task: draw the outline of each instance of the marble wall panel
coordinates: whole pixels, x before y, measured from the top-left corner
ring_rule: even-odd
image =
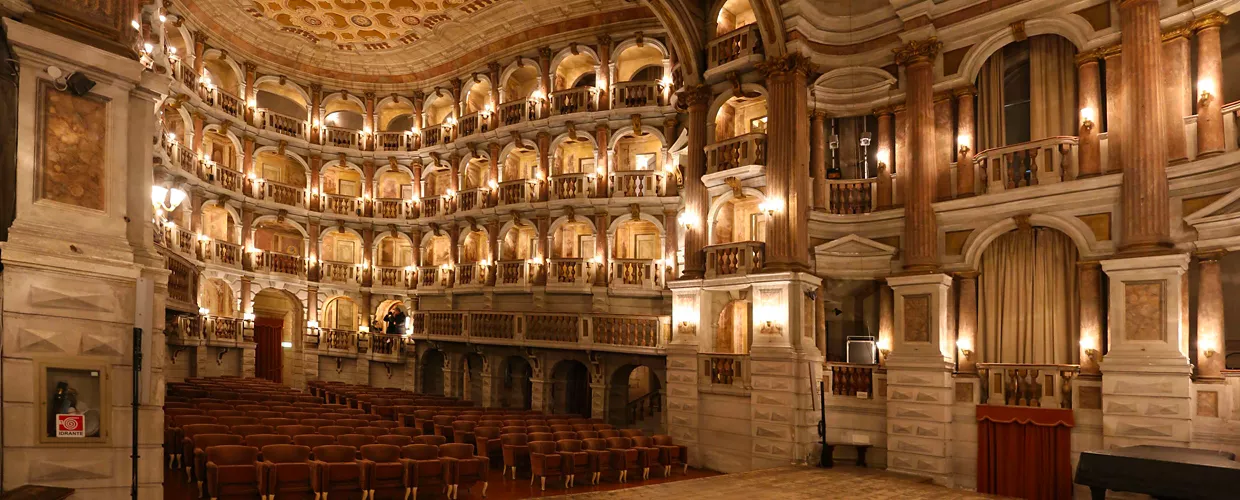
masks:
[[[76,96],[66,91],[56,90],[49,81],[39,87],[39,112],[40,119],[38,139],[39,198],[95,210],[105,210],[105,176],[107,152],[107,100],[93,95]]]

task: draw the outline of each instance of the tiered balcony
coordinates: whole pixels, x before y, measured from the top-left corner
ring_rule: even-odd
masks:
[[[223,346],[234,346],[241,342],[246,342],[243,320],[239,318],[233,318],[213,316],[204,318],[203,325],[203,336],[208,345]]]
[[[707,173],[711,174],[749,165],[765,165],[766,159],[766,133],[749,133],[709,145],[706,149],[707,157]]]
[[[187,88],[193,89],[198,88],[198,82],[199,76],[195,73],[192,65],[188,64],[183,60],[178,58],[173,60],[172,71],[174,78]]]
[[[1027,364],[978,363],[977,367],[981,391],[981,404],[1008,406],[1016,406],[1054,408],[1072,408],[1072,381],[1079,375],[1080,369],[1079,365],[1049,365]]]
[[[764,242],[756,241],[745,241],[733,243],[708,246],[704,248],[706,259],[705,278],[743,276],[758,272],[763,268],[765,248]]]
[[[304,277],[306,270],[305,261],[301,256],[260,250],[253,253],[253,268],[258,271],[264,271]]]
[[[320,280],[323,282],[352,285],[362,284],[362,269],[360,264],[344,262],[322,261],[320,264]]]
[[[402,199],[393,199],[382,198],[374,200],[374,217],[393,219],[399,219],[404,217],[406,213],[406,208],[407,202]]]
[[[467,137],[479,133],[486,132],[489,127],[489,120],[483,119],[482,114],[477,112],[461,116],[458,122],[459,137]]]
[[[175,251],[183,256],[192,259],[198,258],[197,252],[198,242],[197,236],[189,230],[180,227],[170,223],[163,226],[163,242],[164,246]]]
[[[304,206],[305,197],[303,188],[264,180],[262,183],[263,187],[260,191],[261,195],[261,199],[269,200],[281,204],[293,206]]]
[[[637,108],[663,105],[662,83],[655,81],[633,81],[617,83],[613,86],[612,97],[612,109]]]
[[[324,194],[322,200],[321,207],[322,211],[345,215],[353,215],[360,214],[361,204],[361,200],[355,197],[333,194]]]
[[[530,284],[529,275],[529,264],[523,260],[514,260],[512,261],[500,261],[496,263],[497,272],[495,284],[496,288],[525,288]]]
[[[501,104],[498,109],[500,116],[500,126],[505,126],[514,125],[526,121],[531,121],[537,119],[537,106],[531,104],[526,98]]]
[[[607,315],[471,311],[467,312],[413,312],[411,336],[415,339],[440,340],[481,344],[538,346],[641,353],[656,353],[666,346],[670,331],[669,319],[665,316]]]
[[[650,259],[611,259],[611,286],[619,289],[640,290],[661,290],[663,283],[663,266],[657,261]]]
[[[876,179],[859,179],[855,180],[827,180],[829,196],[829,211],[833,214],[859,214],[871,212],[874,208],[874,200],[876,196],[877,184]]]
[[[551,95],[551,115],[564,115],[573,113],[595,111],[598,93],[598,89],[594,87],[579,87],[553,92]]]
[[[426,147],[430,147],[444,144],[450,140],[450,135],[448,127],[444,124],[437,124],[422,129],[421,135],[422,139],[422,144]]]
[[[242,192],[244,184],[244,177],[241,172],[230,169],[222,165],[214,163],[209,163],[209,172],[208,179],[213,183],[225,189],[236,192]]]
[[[358,351],[358,332],[348,330],[326,329],[320,329],[319,334],[320,342],[319,346],[321,351],[326,351],[326,354],[347,357],[354,357]]]
[[[230,93],[218,88],[213,87],[203,92],[204,99],[209,105],[214,106],[234,117],[241,118],[244,107],[242,100],[238,97]]]
[[[760,60],[762,56],[761,36],[757,24],[750,24],[711,40],[708,44],[708,69],[714,69],[738,61],[742,62]]]
[[[412,288],[414,272],[412,267],[399,267],[375,266],[373,273],[373,286],[387,288],[407,289]]]
[[[306,121],[303,119],[281,114],[264,108],[258,108],[256,111],[259,117],[258,121],[261,129],[272,130],[287,136],[303,139],[307,137],[307,132]]]
[[[702,368],[702,376],[699,380],[699,391],[712,392],[730,394],[748,394],[752,389],[749,359],[747,355],[703,353],[698,355]]]
[[[361,145],[361,132],[357,130],[328,126],[323,128],[323,144],[342,148],[359,149]]]
[[[978,153],[974,161],[986,193],[995,193],[1027,186],[1051,184],[1075,178],[1077,170],[1077,146],[1080,138],[1073,136],[1057,136],[1040,140],[985,150]]]
[[[610,197],[655,197],[662,196],[665,173],[661,171],[647,170],[637,170],[633,171],[616,171],[611,174]]]
[[[556,200],[573,199],[585,199],[593,197],[595,188],[594,175],[585,173],[575,173],[554,176],[550,178],[551,198]]]
[[[563,287],[581,287],[588,288],[592,282],[587,275],[589,269],[588,263],[582,259],[553,259],[549,261],[549,272],[547,286],[552,287],[560,286]]]
[[[827,374],[830,378],[830,395],[864,399],[874,399],[875,372],[880,366],[876,364],[868,364],[827,362]]]
[[[402,151],[407,151],[411,149],[411,135],[405,132],[392,132],[379,132],[375,134],[375,138],[376,150],[385,152]]]
[[[168,298],[170,302],[188,308],[197,302],[197,295],[199,275],[197,268],[190,260],[175,253],[160,249],[160,253],[165,256],[166,267],[170,272],[168,279]]]
[[[418,290],[423,291],[443,290],[451,287],[454,281],[454,275],[452,267],[446,265],[442,266],[423,266],[418,269]]]
[[[487,278],[488,266],[482,263],[477,263],[469,262],[456,265],[455,272],[456,283],[455,288],[459,289],[464,288],[479,288],[487,284]]]
[[[529,203],[535,199],[535,185],[529,180],[523,179],[502,182],[497,187],[497,197],[499,206],[505,205],[525,203]]]
[[[240,269],[242,260],[243,253],[241,245],[213,239],[203,242],[203,261]]]
[[[435,217],[447,213],[446,207],[449,205],[444,198],[436,197],[430,197],[421,199],[421,215],[424,217]]]
[[[400,362],[405,352],[405,343],[402,337],[398,335],[391,335],[380,333],[367,333],[363,334],[359,333],[359,339],[364,340],[365,346],[365,357],[373,361],[388,362]]]
[[[487,208],[488,192],[485,188],[475,188],[461,191],[457,196],[458,209],[463,212]]]
[[[172,164],[185,171],[193,174],[201,178],[207,177],[208,172],[204,171],[202,161],[201,163],[193,150],[178,142],[169,144],[169,158]]]

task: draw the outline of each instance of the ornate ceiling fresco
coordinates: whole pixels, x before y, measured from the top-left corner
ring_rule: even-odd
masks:
[[[620,0],[174,0],[173,12],[183,13],[189,29],[201,29],[207,33],[210,45],[225,50],[240,59],[276,66],[286,75],[309,77],[326,83],[391,84],[426,80],[514,49],[529,50],[542,40],[587,33],[611,25],[633,30],[657,31],[659,26],[652,12],[641,4]]]

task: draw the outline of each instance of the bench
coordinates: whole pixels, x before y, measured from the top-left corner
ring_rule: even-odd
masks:
[[[850,446],[855,448],[857,452],[857,457],[854,465],[861,467],[866,467],[866,454],[871,445],[867,443],[831,443],[829,442],[825,444],[825,451],[824,456],[833,457],[834,446],[846,447]],[[825,468],[831,468],[833,465],[833,461],[821,465]]]

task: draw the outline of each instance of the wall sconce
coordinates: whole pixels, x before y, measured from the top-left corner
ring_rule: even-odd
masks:
[[[1198,98],[1198,104],[1202,107],[1206,106],[1217,92],[1216,86],[1213,80],[1209,79],[1202,79],[1197,82]]]
[[[535,172],[535,179],[540,182],[545,180],[545,174],[540,170],[539,170]]]
[[[205,243],[211,241],[211,238],[207,235],[199,233],[197,236],[198,241]]]
[[[1081,127],[1086,130],[1092,130],[1094,126],[1096,117],[1096,112],[1093,108],[1087,107],[1080,110],[1081,123]]]
[[[971,340],[964,338],[958,338],[956,341],[956,345],[965,360],[970,359],[973,352],[973,346]]]
[[[251,321],[255,320],[256,317],[254,313],[250,312],[247,312],[243,314],[243,320],[247,321]]]
[[[970,149],[970,145],[972,141],[970,136],[966,135],[962,135],[957,137],[958,149],[959,155],[963,156],[968,154]]]
[[[885,359],[890,354],[891,350],[891,342],[889,338],[880,338],[876,344],[876,346],[880,353],[881,359]]]
[[[1097,362],[1100,354],[1096,339],[1090,337],[1080,339],[1080,345],[1083,349],[1086,358],[1094,362]]]
[[[595,256],[591,258],[590,262],[594,265],[598,266],[602,265],[603,261],[601,256],[599,255],[595,255]]]
[[[758,207],[759,210],[767,214],[768,217],[772,216],[782,208],[780,202],[776,200],[772,199],[765,199]]]
[[[767,320],[763,323],[763,327],[760,329],[760,333],[767,335],[780,335],[782,332],[782,325],[771,320]]]
[[[288,341],[282,341],[281,343],[281,347],[286,349],[290,349],[293,347],[293,343]]]
[[[451,116],[450,116],[445,119],[444,124],[444,125],[448,127],[452,127],[456,126],[457,122],[456,118]]]
[[[420,134],[420,128],[416,126],[413,126],[410,130],[410,134],[416,135]]]
[[[131,26],[136,30],[141,31],[141,24],[136,20],[132,20],[131,22]]]
[[[361,333],[369,333],[369,326],[367,325],[363,324],[358,326],[358,331]]]
[[[183,190],[179,188],[162,185],[153,185],[151,189],[151,195],[152,203],[157,207],[162,209],[167,212],[173,212],[187,197],[187,193]]]
[[[1206,358],[1211,358],[1217,353],[1218,349],[1216,343],[1212,341],[1208,340],[1203,342],[1199,340],[1198,347]]]
[[[875,155],[875,158],[879,169],[883,169],[889,165],[889,152],[886,150],[878,150]]]
[[[490,179],[487,183],[488,187],[492,190],[496,190],[498,188],[498,184],[494,179]]]
[[[152,53],[154,46],[150,43],[144,43],[143,48],[144,52],[148,54]]]
[[[696,217],[688,212],[683,212],[677,219],[680,225],[688,229],[692,229],[695,225],[696,221]]]
[[[210,311],[208,308],[204,307],[200,307],[198,313],[202,316],[209,316]]]
[[[448,188],[450,189],[447,189],[444,196],[449,199],[453,198],[456,196],[456,192],[454,189]]]
[[[249,100],[251,101],[247,101],[247,107],[251,109],[251,110],[256,109],[257,105],[256,100]]]
[[[530,94],[529,99],[531,101],[541,101],[546,98],[546,94],[540,89],[536,89]]]
[[[660,85],[666,89],[670,89],[674,82],[672,78],[668,75],[664,75],[660,81]]]

